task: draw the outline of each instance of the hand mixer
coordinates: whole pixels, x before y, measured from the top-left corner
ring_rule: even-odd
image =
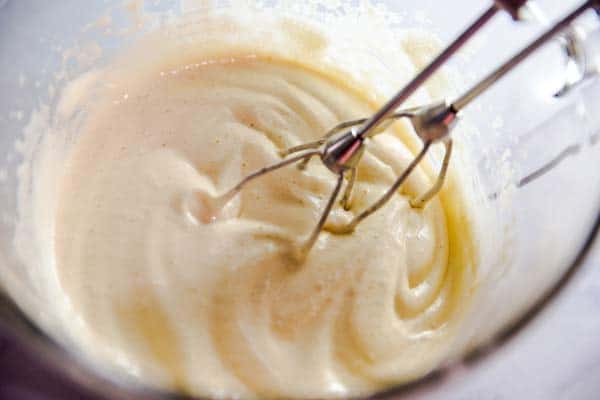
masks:
[[[340,123],[318,140],[293,147],[282,152],[283,161],[263,168],[247,176],[231,189],[214,200],[222,208],[251,181],[275,170],[299,162],[299,169],[305,168],[311,158],[318,157],[327,168],[337,176],[336,184],[313,231],[300,247],[300,254],[302,258],[310,251],[325,223],[343,186],[343,181],[347,181],[340,205],[346,209],[350,208],[353,188],[357,175],[357,167],[364,153],[369,138],[381,132],[392,122],[402,118],[407,119],[422,142],[422,148],[398,178],[377,201],[354,217],[347,225],[331,229],[334,234],[345,234],[353,232],[357,225],[387,203],[426,155],[434,143],[441,142],[444,147],[444,155],[440,170],[434,183],[428,191],[409,201],[412,207],[421,208],[441,190],[445,179],[452,152],[451,130],[455,126],[459,112],[501,78],[543,45],[569,27],[572,22],[591,7],[600,12],[600,0],[588,0],[552,26],[536,39],[452,102],[443,101],[405,110],[397,110],[412,94],[501,10],[508,12],[515,21],[519,19],[520,11],[528,0],[495,0],[492,6],[488,9],[391,99],[371,117]]]

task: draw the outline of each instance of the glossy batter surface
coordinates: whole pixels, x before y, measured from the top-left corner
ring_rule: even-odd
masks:
[[[469,301],[469,283],[473,279],[471,239],[460,195],[452,179],[444,194],[419,211],[408,206],[410,197],[426,191],[432,180],[421,168],[385,207],[361,224],[353,235],[334,235],[324,230],[305,263],[298,265],[285,255],[294,242],[307,236],[318,220],[336,178],[315,159],[304,172],[291,166],[251,183],[228,207],[226,217],[206,224],[200,194],[222,194],[250,172],[279,160],[279,150],[315,139],[340,121],[367,116],[375,107],[334,77],[295,64],[244,53],[230,57],[209,59],[165,73],[159,64],[148,73],[128,76],[126,88],[103,88],[88,113],[61,182],[55,234],[56,268],[61,285],[80,323],[90,334],[83,346],[105,348],[110,360],[149,384],[212,397],[341,398],[367,393],[425,375],[451,352],[463,306]],[[352,209],[347,212],[336,206],[327,226],[344,223],[379,197],[414,156],[404,143],[409,131],[401,125],[373,139],[361,165]]]

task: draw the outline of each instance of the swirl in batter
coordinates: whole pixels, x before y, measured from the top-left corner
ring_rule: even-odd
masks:
[[[370,115],[376,106],[340,79],[297,63],[251,54],[237,54],[184,65],[166,74],[160,64],[130,78],[125,86],[103,88],[87,113],[81,134],[71,153],[61,185],[55,235],[56,266],[61,285],[82,324],[90,333],[94,347],[110,349],[115,364],[125,365],[145,382],[194,394],[230,398],[345,398],[369,393],[425,375],[450,355],[474,276],[472,240],[468,220],[454,173],[442,194],[421,211],[410,208],[409,199],[430,187],[431,173],[419,168],[394,198],[384,208],[361,224],[353,235],[333,235],[326,228],[345,222],[381,195],[413,157],[409,128],[400,124],[372,140],[358,172],[355,200],[349,212],[337,206],[307,260],[298,266],[285,256],[291,239],[306,237],[314,226],[336,179],[318,160],[312,160],[305,172],[289,167],[251,183],[227,208],[226,218],[206,224],[203,197],[224,192],[250,172],[280,159],[278,151],[314,139],[341,121]]]

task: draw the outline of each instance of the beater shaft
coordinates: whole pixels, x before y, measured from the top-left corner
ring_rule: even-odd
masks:
[[[534,52],[566,28],[578,17],[592,6],[600,4],[599,0],[588,0],[536,39],[529,45],[512,57],[481,81],[452,103],[452,108],[456,114],[501,78],[526,59]]]
[[[388,117],[402,104],[453,55],[479,31],[482,27],[486,25],[499,10],[498,3],[495,3],[488,9],[447,47],[430,63],[420,72],[403,88],[371,117],[361,128],[358,134],[362,137],[369,137],[369,132],[375,128],[384,120]]]

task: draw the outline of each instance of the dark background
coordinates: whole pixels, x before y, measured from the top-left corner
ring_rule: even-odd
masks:
[[[30,350],[24,347],[0,330],[0,400],[107,400],[84,390],[79,389],[60,373],[51,370],[32,354]]]

